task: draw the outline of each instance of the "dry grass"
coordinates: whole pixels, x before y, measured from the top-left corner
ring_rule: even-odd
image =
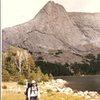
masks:
[[[6,93],[8,92],[3,92],[2,95],[2,100],[25,100],[25,95],[23,93],[17,94],[19,93],[12,93],[10,92]]]
[[[89,100],[91,99],[86,99],[83,97],[78,97],[80,96],[76,97],[78,96],[68,95],[63,93],[55,92],[49,92],[47,93],[42,93],[41,96],[40,100]],[[25,100],[24,89],[26,88],[23,86],[21,86],[22,92],[18,94],[18,93],[9,92],[5,90],[2,91],[2,100]],[[2,85],[6,85],[7,87],[12,86],[18,85],[15,83],[11,83],[13,82],[9,83],[8,82],[6,83],[2,83]],[[100,98],[98,99],[94,99],[96,100],[100,100]]]
[[[43,93],[45,94],[41,94],[41,100],[87,100],[81,97],[77,97],[73,96],[60,93]],[[17,94],[19,93],[12,93],[10,92],[6,93],[8,92],[3,92],[2,95],[2,100],[25,100],[25,95],[23,93]]]
[[[20,86],[21,90],[24,91],[25,89],[25,87],[21,85],[18,85],[17,82],[2,82],[2,86],[5,86],[3,85],[7,86],[7,89],[11,87],[16,87]]]
[[[42,94],[41,99],[42,100],[87,100],[85,98],[73,96],[71,95],[67,95],[63,93],[58,93],[60,92],[56,93],[51,93],[47,94],[49,93],[45,94]]]

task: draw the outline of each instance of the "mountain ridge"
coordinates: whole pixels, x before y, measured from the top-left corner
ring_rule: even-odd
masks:
[[[36,59],[39,57],[43,57],[43,59],[52,62],[70,62],[81,61],[82,57],[83,56],[89,53],[94,53],[92,54],[100,53],[100,45],[99,47],[100,39],[100,13],[92,14],[94,13],[81,13],[77,12],[77,13],[70,12],[66,12],[66,11],[63,6],[53,2],[54,1],[49,1],[38,13],[33,19],[28,22],[9,28],[3,29],[2,34],[3,32],[3,50],[4,50],[10,47],[10,45],[16,46],[19,47],[26,49],[32,53],[36,58]],[[62,51],[57,55],[55,55],[55,54],[60,51]]]

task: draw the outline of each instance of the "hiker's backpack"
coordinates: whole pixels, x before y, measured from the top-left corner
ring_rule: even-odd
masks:
[[[28,89],[33,86],[32,85],[31,83],[28,83],[27,86],[25,93],[26,96],[28,96]]]

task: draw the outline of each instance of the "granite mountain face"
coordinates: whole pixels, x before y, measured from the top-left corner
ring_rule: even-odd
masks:
[[[33,19],[28,22],[12,27],[3,29],[2,31],[3,37],[2,36],[3,42],[3,50],[7,50],[10,46],[14,46],[23,48],[31,52],[36,59],[43,58],[45,61],[54,62],[64,63],[69,62],[81,61],[82,57],[87,54],[89,53],[96,54],[100,53],[100,13],[90,13],[70,12],[66,12],[66,11],[63,6],[60,5],[53,2],[54,1],[49,1],[39,12]]]

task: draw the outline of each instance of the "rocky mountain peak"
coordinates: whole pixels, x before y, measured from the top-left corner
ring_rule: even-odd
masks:
[[[62,12],[66,12],[63,6],[59,4],[54,2],[55,1],[49,1],[42,9],[46,11],[47,11],[47,12],[49,15],[53,13],[56,13],[61,14]]]
[[[35,18],[34,18],[36,20],[38,18],[38,19],[40,18],[41,19],[43,16],[44,20],[46,20],[46,16],[48,19],[52,19],[53,20],[53,19],[56,19],[58,17],[66,16],[66,11],[62,5],[59,4],[54,2],[54,1],[50,1],[38,12],[38,14],[35,16]],[[39,18],[38,17],[39,17]]]

